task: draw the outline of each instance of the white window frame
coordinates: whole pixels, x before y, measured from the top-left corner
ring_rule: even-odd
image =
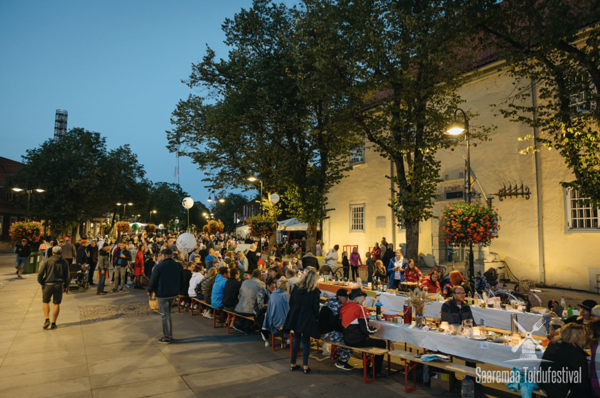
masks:
[[[364,202],[359,204],[349,204],[349,233],[364,233],[366,228],[365,229],[366,211],[366,206]],[[357,210],[362,209],[362,217],[358,216],[358,212],[354,212]],[[357,215],[356,220],[354,217],[355,213]]]
[[[576,112],[581,113],[586,113],[595,107],[591,102],[591,92],[593,91],[593,87],[585,87],[586,82],[578,82],[573,79],[570,83],[570,89],[571,93],[570,98],[570,107],[575,109]]]
[[[4,196],[4,200],[7,202],[12,202],[14,199],[14,192],[6,187],[2,187],[5,191]]]
[[[18,221],[18,217],[10,217],[10,220],[9,229],[12,224],[17,222]]]
[[[565,233],[600,233],[600,209],[592,209],[591,205],[585,205],[579,202],[583,199],[578,196],[578,192],[572,188],[564,189],[565,197]]]
[[[363,139],[363,143],[362,146],[357,148],[352,151],[351,152],[349,156],[349,166],[353,166],[366,163],[365,158],[365,143]]]

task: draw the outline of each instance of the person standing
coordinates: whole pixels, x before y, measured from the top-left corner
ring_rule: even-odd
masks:
[[[157,341],[167,344],[173,341],[173,333],[171,313],[171,309],[180,291],[182,284],[184,284],[183,269],[182,265],[172,259],[173,251],[169,248],[161,250],[161,255],[162,261],[156,265],[151,277],[148,288],[148,295],[151,297],[153,293],[156,295],[163,328],[163,337]]]
[[[22,239],[21,244],[17,244],[15,248],[15,252],[17,255],[15,263],[16,273],[18,278],[22,278],[22,274],[24,271],[25,264],[28,257],[31,253],[31,248],[28,243],[27,239]]]
[[[77,255],[75,247],[70,241],[70,238],[66,238],[64,244],[63,244],[61,253],[63,260],[64,258],[69,266],[73,263],[73,260],[76,256]]]
[[[350,255],[350,264],[352,272],[352,280],[355,281],[358,276],[359,278],[359,266],[363,266],[363,265],[360,254],[358,252],[358,247],[355,246],[352,251]]]
[[[53,256],[43,263],[38,272],[38,282],[42,287],[43,310],[45,317],[45,321],[42,328],[47,330],[49,326],[52,331],[57,328],[56,322],[60,311],[60,305],[62,301],[63,292],[67,292],[69,281],[69,266],[65,260],[61,258],[61,248],[56,245],[53,249]],[[52,316],[52,323],[50,323],[50,307],[49,305],[51,298],[54,306]]]
[[[134,286],[135,289],[143,289],[141,281],[141,278],[144,273],[144,258],[145,246],[141,243],[140,243],[135,257],[134,270],[135,281]]]
[[[303,360],[303,372],[307,375],[310,371],[308,362],[310,351],[310,338],[320,339],[320,335],[319,326],[318,326],[320,291],[317,287],[318,275],[316,271],[309,269],[299,282],[296,289],[292,292],[289,303],[290,307],[283,329],[286,333],[293,331],[294,338],[292,348],[291,366],[289,370],[294,371],[300,367],[296,364],[297,354],[302,342]]]
[[[402,251],[400,249],[396,251],[396,256],[390,260],[387,269],[390,278],[388,287],[391,289],[397,289],[399,284],[404,281],[404,270],[408,265],[404,259],[402,255]]]
[[[258,269],[258,263],[259,257],[256,252],[257,248],[257,247],[256,243],[253,243],[250,247],[248,251],[246,256],[248,260],[248,266],[247,271],[251,272],[257,269]]]
[[[324,259],[332,271],[335,272],[338,266],[339,254],[338,255],[339,245],[335,245],[329,252],[325,257]]]
[[[115,252],[114,259],[114,263],[115,269],[113,273],[115,277],[115,281],[114,285],[113,292],[123,292],[126,284],[126,275],[128,263],[131,259],[131,254],[126,248],[126,244],[122,243],[119,243],[118,248]],[[172,258],[172,250],[170,256],[169,258]]]
[[[99,248],[95,240],[92,240],[90,244],[87,248],[89,262],[90,268],[89,273],[88,282],[90,286],[96,286],[93,282],[93,275],[97,265],[99,253]]]
[[[375,245],[371,253],[372,253],[372,257],[374,262],[381,259],[381,249],[378,242],[375,242]]]
[[[97,268],[98,266],[98,276],[97,295],[105,295],[104,288],[106,279],[108,276],[108,270],[110,262],[110,245],[103,245],[102,249],[99,250]]]
[[[80,245],[76,253],[76,264],[79,265],[83,270],[88,263],[89,263],[89,254],[87,250],[88,245],[88,241],[84,239],[80,241]]]

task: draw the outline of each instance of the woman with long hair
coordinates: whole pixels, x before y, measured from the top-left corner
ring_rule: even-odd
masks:
[[[589,373],[586,349],[588,343],[586,330],[586,326],[573,323],[569,323],[560,329],[560,334],[555,337],[550,343],[546,349],[542,357],[542,361],[540,365],[541,377],[540,387],[544,390],[549,398],[582,397],[593,397],[594,395]],[[563,377],[562,380],[557,380],[552,376],[558,373],[565,375],[573,375],[577,374],[577,377]]]
[[[293,341],[291,363],[291,371],[296,371],[299,367],[296,363],[297,357],[297,353],[302,342],[303,362],[303,370],[305,374],[309,374],[308,360],[310,352],[310,338],[320,339],[320,333],[318,325],[319,305],[320,291],[317,287],[318,275],[315,270],[309,269],[292,291],[289,304],[290,308],[283,329],[286,332],[293,331]]]
[[[146,250],[145,246],[142,244],[138,244],[137,250],[135,258],[134,269],[134,275],[135,279],[134,286],[135,289],[143,289],[141,282],[141,278],[144,273],[144,254]]]

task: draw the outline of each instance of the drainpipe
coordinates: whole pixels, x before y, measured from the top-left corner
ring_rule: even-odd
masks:
[[[544,243],[543,216],[542,188],[541,173],[541,161],[540,154],[537,150],[534,152],[535,168],[536,175],[537,205],[538,233],[538,240],[539,276],[541,284],[545,286],[545,266]],[[531,78],[532,96],[533,118],[535,122],[537,119],[537,107],[536,86],[535,81]],[[534,146],[539,135],[538,127],[533,127]]]
[[[395,225],[395,215],[394,210],[395,209],[391,208],[391,216],[392,238],[393,250],[395,251],[397,247],[396,233],[397,229]],[[391,197],[393,201],[395,195],[394,192],[394,184],[393,180],[394,176],[394,164],[392,159],[390,162],[391,190]]]

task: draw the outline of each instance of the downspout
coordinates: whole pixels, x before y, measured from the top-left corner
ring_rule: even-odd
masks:
[[[391,220],[392,234],[392,238],[393,250],[396,250],[397,246],[396,233],[397,229],[396,226],[395,215],[393,207],[391,207]],[[390,188],[392,201],[394,198],[394,180],[393,182],[394,176],[394,164],[392,159],[390,162],[390,173],[391,186]]]
[[[541,175],[541,160],[539,151],[534,150],[535,170],[536,174],[537,206],[538,232],[538,241],[539,275],[541,284],[545,286],[545,264],[544,241],[543,218],[542,184]],[[533,117],[534,123],[537,119],[537,108],[536,85],[534,79],[531,79],[532,97]],[[534,145],[536,144],[539,134],[538,127],[533,127]]]

